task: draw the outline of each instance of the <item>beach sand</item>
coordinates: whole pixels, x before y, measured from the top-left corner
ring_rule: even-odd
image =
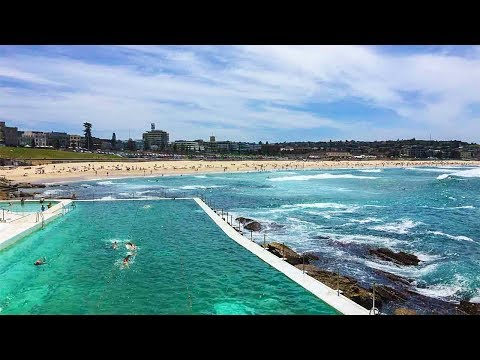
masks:
[[[373,160],[351,161],[278,161],[249,160],[237,161],[149,161],[127,162],[96,162],[62,163],[33,166],[20,166],[13,169],[0,168],[0,176],[17,182],[48,183],[97,179],[116,178],[135,176],[156,176],[180,174],[199,174],[213,172],[235,172],[281,170],[321,169],[342,168],[372,168],[395,167],[430,166],[480,166],[480,161],[449,160],[435,161]]]

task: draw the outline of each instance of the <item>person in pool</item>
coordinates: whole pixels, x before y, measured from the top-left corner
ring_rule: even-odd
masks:
[[[50,201],[47,206],[48,210],[49,209],[52,207],[52,203]]]
[[[128,267],[129,265],[129,260],[132,255],[128,254],[124,259],[123,261],[123,265]]]
[[[136,250],[137,248],[137,246],[131,242],[129,241],[125,244],[132,250]]]
[[[21,202],[22,207],[25,203],[25,200],[22,196],[20,203]]]
[[[112,245],[112,247],[115,251],[116,250],[118,245],[117,246],[117,241],[114,241]]]
[[[43,205],[42,204],[41,209],[42,212],[45,211],[45,206]]]
[[[41,258],[35,261],[34,265],[37,266],[42,265],[46,263],[46,258],[44,257]]]

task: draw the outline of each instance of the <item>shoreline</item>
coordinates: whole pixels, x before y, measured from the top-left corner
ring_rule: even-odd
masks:
[[[34,184],[52,184],[99,180],[150,177],[189,175],[203,175],[215,173],[241,173],[267,171],[322,170],[335,169],[367,169],[411,167],[427,166],[431,167],[454,166],[480,166],[480,161],[452,160],[371,160],[351,161],[347,160],[341,161],[294,161],[278,160],[254,161],[250,160],[244,161],[204,161],[184,160],[173,163],[166,161],[147,162],[143,161],[133,162],[92,162],[53,164],[33,166],[22,166],[12,169],[0,169],[0,176],[14,182],[28,182]]]

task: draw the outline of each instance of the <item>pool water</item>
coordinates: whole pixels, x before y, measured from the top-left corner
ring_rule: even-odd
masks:
[[[19,213],[33,213],[41,211],[42,204],[38,201],[25,201],[23,206],[20,201],[0,201],[0,209],[8,210],[12,212]],[[47,210],[47,205],[51,202],[53,207],[55,205],[59,202],[57,201],[45,201],[43,204]]]
[[[0,252],[0,314],[338,314],[335,310],[239,245],[225,235],[193,200],[91,202],[78,202],[75,210],[8,248]],[[138,246],[128,268],[122,266],[122,260],[128,253],[125,243],[130,240]],[[47,264],[38,267],[32,264],[40,257],[46,257]],[[117,250],[112,249],[113,240],[119,243]]]

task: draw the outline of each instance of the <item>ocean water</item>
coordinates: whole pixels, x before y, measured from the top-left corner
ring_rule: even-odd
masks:
[[[206,196],[216,207],[236,216],[244,216],[259,220],[265,228],[259,233],[254,233],[254,239],[261,241],[265,232],[268,241],[280,241],[300,252],[310,251],[320,255],[317,266],[352,276],[365,286],[370,286],[373,282],[388,283],[375,269],[386,271],[412,280],[412,290],[427,296],[453,302],[466,298],[477,302],[480,296],[480,167],[416,167],[411,168],[343,169],[279,171],[247,173],[214,174],[132,178],[82,182],[62,187],[64,193],[74,192],[82,198],[153,198],[167,196]],[[386,247],[396,251],[404,251],[415,254],[422,260],[419,266],[397,266],[370,256],[369,248]]]
[[[93,202],[78,202],[75,209],[47,226],[0,252],[0,314],[337,314],[335,310],[227,237],[193,200]],[[138,247],[136,252],[129,252],[125,245],[127,241],[133,241]],[[34,266],[33,262],[42,257],[46,257],[46,265]],[[128,254],[132,255],[129,267],[124,267],[122,261]],[[111,247],[115,240],[118,244],[116,251]]]

